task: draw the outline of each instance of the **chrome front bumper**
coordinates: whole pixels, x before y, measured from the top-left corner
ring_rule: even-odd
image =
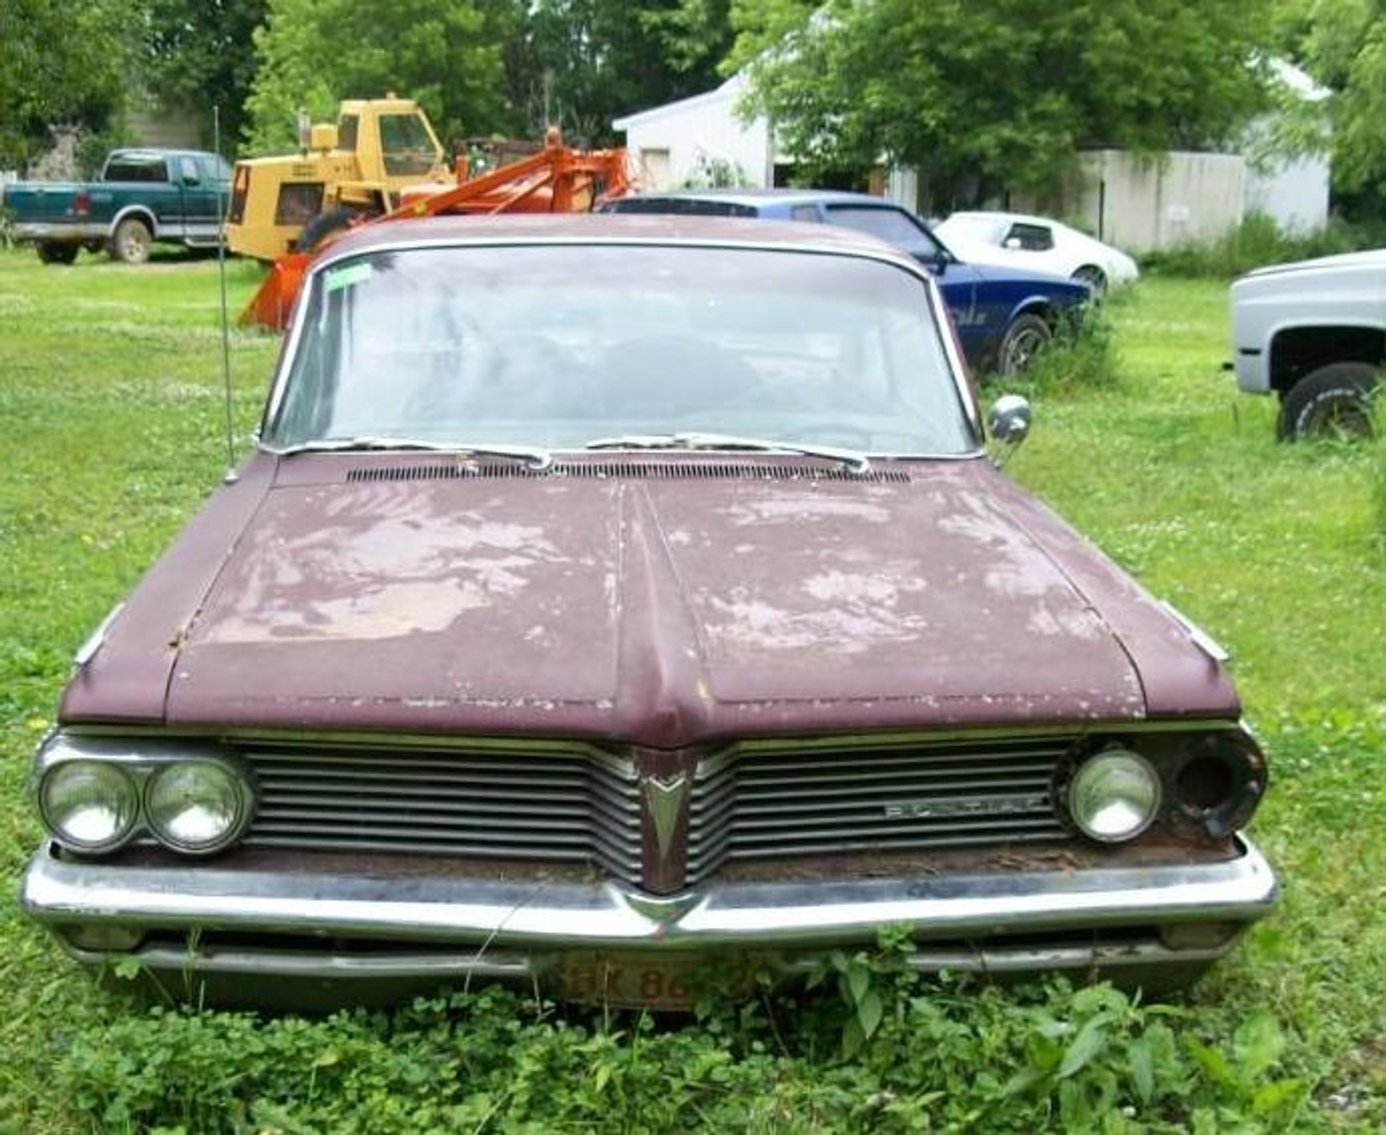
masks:
[[[151,970],[283,979],[456,981],[468,977],[537,977],[572,950],[651,955],[717,951],[779,955],[788,970],[809,953],[837,945],[870,944],[881,927],[908,927],[914,934],[916,968],[1005,972],[1154,966],[1195,973],[1230,948],[1237,931],[1264,915],[1276,902],[1277,886],[1270,866],[1250,841],[1241,840],[1236,858],[1214,863],[1064,870],[955,873],[872,880],[713,884],[670,899],[643,895],[609,883],[498,882],[440,877],[224,869],[214,863],[176,868],[114,866],[65,860],[47,846],[35,856],[23,881],[20,901],[30,916],[56,930],[71,953],[91,966],[113,957],[133,957]],[[106,952],[87,946],[102,929],[147,931],[166,943]],[[1186,936],[1184,945],[1167,933],[1169,927],[1228,926],[1225,937]],[[364,942],[389,946],[354,952],[342,944]],[[169,930],[188,939],[169,947]]]

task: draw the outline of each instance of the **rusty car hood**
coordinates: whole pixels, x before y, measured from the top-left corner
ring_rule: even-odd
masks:
[[[591,475],[532,475],[509,463],[479,469],[376,455],[302,455],[277,461],[262,454],[239,485],[223,490],[137,590],[95,658],[69,687],[63,713],[69,722],[145,714],[172,726],[533,734],[618,738],[662,748],[720,737],[851,728],[867,715],[876,729],[1128,720],[1164,714],[1228,717],[1238,706],[1221,669],[1160,606],[1073,531],[980,460],[878,463],[876,478],[829,477],[814,460],[673,458],[628,464],[608,462]]]

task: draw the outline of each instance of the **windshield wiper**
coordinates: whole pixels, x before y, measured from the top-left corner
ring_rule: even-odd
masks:
[[[552,463],[552,454],[540,447],[442,442],[384,436],[361,436],[344,439],[317,439],[277,448],[262,442],[258,445],[262,451],[282,457],[311,452],[394,451],[414,450],[445,453],[459,457],[502,457],[523,461],[535,470],[546,470]]]
[[[869,471],[870,461],[866,454],[846,448],[710,432],[686,431],[666,434],[631,434],[593,439],[584,445],[584,449],[678,449],[701,450],[742,450],[768,452],[784,452],[833,460],[843,463],[852,472],[860,474]]]

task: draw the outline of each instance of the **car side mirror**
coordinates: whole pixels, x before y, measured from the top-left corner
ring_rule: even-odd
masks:
[[[997,468],[1002,468],[1028,435],[1032,421],[1032,409],[1027,399],[1019,395],[1007,394],[996,399],[988,413],[986,423],[989,436],[996,446],[991,459]]]
[[[1021,239],[1017,237],[1007,237],[1004,242],[1004,248],[1011,250],[1019,250],[1023,247]]]

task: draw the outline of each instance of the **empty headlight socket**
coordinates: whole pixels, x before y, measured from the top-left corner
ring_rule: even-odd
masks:
[[[1249,732],[1239,728],[1202,733],[1178,731],[1098,735],[1081,741],[1057,765],[1051,794],[1062,823],[1077,836],[1083,835],[1068,813],[1068,790],[1074,774],[1084,762],[1108,748],[1130,749],[1146,758],[1161,778],[1164,802],[1159,816],[1143,835],[1162,832],[1206,844],[1222,844],[1249,820],[1266,789],[1266,765],[1260,748]]]

